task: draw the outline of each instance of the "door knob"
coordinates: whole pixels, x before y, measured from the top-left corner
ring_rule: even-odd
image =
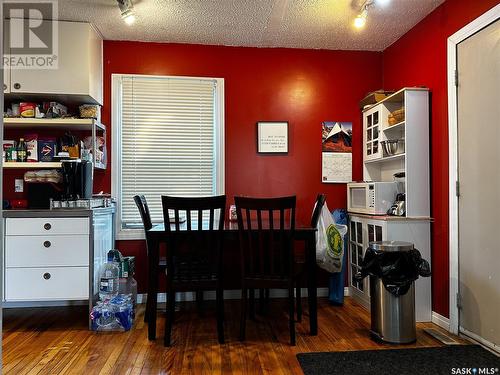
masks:
[[[51,278],[51,274],[47,272],[48,273],[45,273],[44,272],[43,277],[45,280],[49,280]]]
[[[21,84],[19,83],[14,83],[14,89],[20,89],[21,88]]]
[[[7,90],[7,85],[5,84],[3,84],[3,89],[4,91]]]

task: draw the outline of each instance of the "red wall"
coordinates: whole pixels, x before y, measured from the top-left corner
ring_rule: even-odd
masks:
[[[368,92],[381,87],[382,53],[369,52],[249,48],[109,41],[104,41],[104,104],[102,112],[103,121],[110,129],[111,73],[124,73],[216,77],[225,79],[225,190],[230,202],[236,194],[259,196],[297,195],[297,222],[305,224],[309,221],[316,194],[322,192],[327,194],[329,208],[346,207],[345,184],[321,184],[321,121],[353,121],[353,148],[361,151],[361,117],[357,102]],[[264,156],[256,154],[256,122],[260,120],[288,120],[290,125],[289,154],[285,156]],[[117,245],[124,254],[137,256],[140,290],[145,288],[144,271],[146,267],[142,241],[119,241]],[[95,190],[110,191],[111,174],[109,170],[96,176]],[[354,179],[362,179],[362,156],[360,151],[353,154]]]
[[[383,84],[385,89],[396,89],[406,86],[425,86],[431,88],[431,202],[432,216],[435,220],[432,226],[432,243],[433,255],[432,259],[433,277],[433,310],[444,316],[449,317],[449,240],[448,221],[449,217],[448,192],[448,150],[447,75],[447,38],[464,26],[497,4],[499,0],[448,0],[425,18],[396,42],[383,52]]]

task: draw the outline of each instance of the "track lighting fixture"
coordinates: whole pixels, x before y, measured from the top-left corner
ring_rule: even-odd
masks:
[[[383,7],[389,4],[391,0],[366,0],[361,7],[360,12],[356,17],[354,21],[354,26],[359,29],[364,27],[366,23],[368,14],[368,8],[376,4],[381,6]]]
[[[134,12],[132,0],[117,0],[119,8],[120,8],[121,16],[124,21],[127,25],[132,25],[135,21],[135,12]]]

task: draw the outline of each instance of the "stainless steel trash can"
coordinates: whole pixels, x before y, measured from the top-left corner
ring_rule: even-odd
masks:
[[[370,276],[371,334],[376,338],[386,342],[402,344],[416,341],[415,295],[414,282],[411,286],[406,294],[400,296],[396,296],[391,293],[385,288],[381,279],[375,276]],[[380,241],[370,243],[368,247],[377,252],[398,251],[409,251],[414,249],[413,243],[397,241]]]

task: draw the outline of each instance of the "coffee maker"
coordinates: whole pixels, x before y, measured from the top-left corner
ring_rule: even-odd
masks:
[[[92,162],[78,159],[72,159],[70,160],[63,160],[62,162],[63,188],[62,200],[90,199],[92,197],[93,183],[93,174]]]

